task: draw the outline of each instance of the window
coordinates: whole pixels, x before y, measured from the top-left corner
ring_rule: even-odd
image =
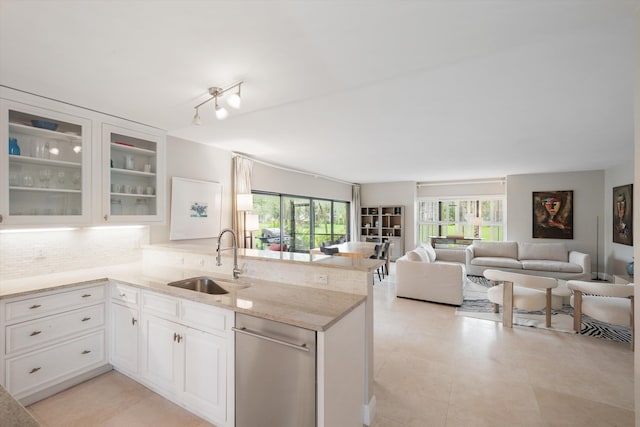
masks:
[[[500,197],[489,197],[485,198],[459,199],[424,198],[418,200],[418,228],[420,242],[427,242],[431,236],[449,236],[456,235],[470,237],[477,236],[485,240],[494,241],[500,241],[504,239],[504,199]],[[480,217],[482,222],[474,224],[474,218]]]
[[[259,230],[256,237],[256,248],[297,252],[308,252],[311,248],[319,247],[326,242],[335,242],[339,240],[349,240],[349,206],[348,202],[289,195],[253,192],[253,198],[254,202],[253,213],[259,215]]]

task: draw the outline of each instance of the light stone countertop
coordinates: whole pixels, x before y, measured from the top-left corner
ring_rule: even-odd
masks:
[[[380,265],[384,264],[385,260],[339,256],[331,256],[320,254],[301,253],[238,248],[238,257],[242,258],[266,261],[275,261],[289,263],[312,263],[324,267],[345,269],[363,271],[367,272],[376,270]],[[216,246],[210,243],[205,244],[187,243],[165,243],[144,246],[146,249],[171,251],[175,252],[196,253],[203,255],[216,256]],[[229,257],[231,252],[225,252],[224,257]]]
[[[26,409],[17,401],[0,385],[0,425],[3,427],[39,427],[40,425]]]
[[[40,292],[57,290],[80,285],[88,285],[109,279],[143,289],[148,289],[171,296],[182,298],[223,308],[316,331],[324,331],[364,301],[367,296],[278,283],[243,277],[236,279],[218,274],[207,274],[207,276],[220,280],[220,284],[231,292],[224,295],[213,295],[167,286],[169,282],[189,277],[203,276],[202,271],[183,268],[161,267],[155,266],[146,270],[141,262],[128,264],[73,271],[0,281],[0,299],[34,294]]]

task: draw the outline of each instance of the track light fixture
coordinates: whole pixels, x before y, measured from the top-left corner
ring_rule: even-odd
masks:
[[[223,120],[227,118],[229,113],[226,109],[218,104],[218,98],[222,98],[224,94],[232,89],[237,88],[237,91],[229,96],[226,101],[227,101],[228,105],[235,109],[239,109],[241,105],[241,86],[243,82],[240,81],[224,89],[217,87],[210,87],[208,90],[210,98],[202,102],[194,107],[195,113],[193,120],[193,125],[200,125],[201,121],[199,112],[199,108],[203,105],[213,100],[215,105],[215,115],[218,120]]]

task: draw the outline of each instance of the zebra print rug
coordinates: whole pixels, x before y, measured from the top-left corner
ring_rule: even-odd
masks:
[[[457,315],[479,318],[496,321],[501,321],[501,314],[493,314],[493,304],[485,298],[477,299],[479,289],[491,287],[490,281],[483,277],[473,276],[468,276],[469,280],[478,286],[474,286],[472,299],[467,299],[466,294],[462,305],[455,310]],[[622,326],[607,324],[583,314],[580,334],[588,336],[620,342],[631,342],[631,328]],[[553,330],[573,333],[573,308],[565,304],[561,310],[553,310],[552,325]],[[544,311],[527,312],[519,309],[514,309],[514,323],[519,325],[545,328],[544,323]]]

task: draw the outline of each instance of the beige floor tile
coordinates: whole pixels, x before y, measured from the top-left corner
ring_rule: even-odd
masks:
[[[575,427],[592,426],[603,427],[612,426],[634,426],[634,411],[622,409],[618,407],[595,402],[593,400],[585,399],[557,392],[542,388],[534,388],[541,413],[543,417],[549,426]]]

